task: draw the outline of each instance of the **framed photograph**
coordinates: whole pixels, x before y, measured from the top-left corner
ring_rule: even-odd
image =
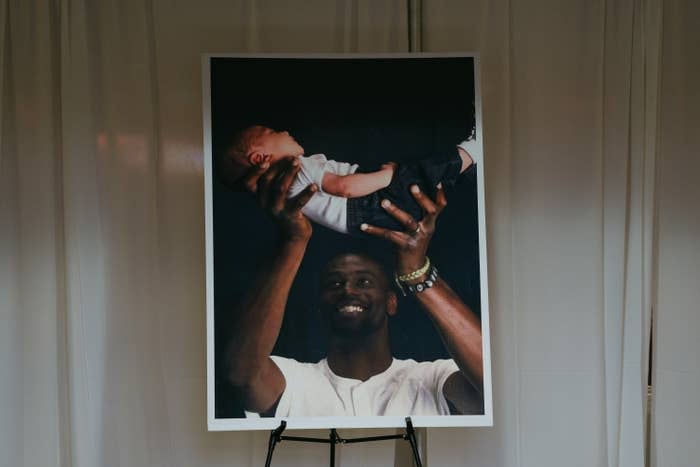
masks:
[[[492,426],[492,404],[483,155],[478,59],[474,54],[295,55],[205,55],[203,59],[208,429],[213,430],[275,429],[285,419],[288,428],[349,428],[404,427],[408,415],[416,427]],[[312,229],[304,250],[281,247],[289,235],[262,206],[274,190],[259,189],[260,182],[285,191],[288,201],[310,196],[302,210]],[[409,268],[405,248],[400,259],[395,243],[371,229],[397,232],[402,242],[429,242],[420,265]],[[279,164],[290,164],[294,179],[284,179],[284,170],[264,182],[259,178],[257,194],[251,192],[250,174]],[[407,213],[398,219],[387,206]]]

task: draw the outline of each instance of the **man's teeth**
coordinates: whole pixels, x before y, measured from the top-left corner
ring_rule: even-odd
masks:
[[[346,313],[360,313],[364,311],[364,308],[360,306],[356,305],[346,305],[339,308],[339,311]]]

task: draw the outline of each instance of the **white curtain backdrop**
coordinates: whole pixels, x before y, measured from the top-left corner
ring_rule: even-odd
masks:
[[[648,339],[652,307],[655,315],[655,383],[658,388],[652,414],[650,466],[692,466],[699,457],[700,412],[693,396],[700,393],[700,313],[699,183],[700,101],[699,93],[700,7],[695,0],[333,0],[201,0],[0,0],[0,467],[162,467],[263,465],[268,433],[207,433],[206,428],[202,109],[201,52],[407,52],[478,52],[481,56],[495,420],[493,428],[428,429],[425,457],[429,466],[644,466]],[[375,443],[342,447],[337,465],[405,465],[403,444]],[[282,443],[272,465],[328,465],[324,447]]]
[[[657,189],[658,216],[657,227],[658,282],[654,323],[654,343],[655,351],[654,374],[656,391],[652,414],[652,428],[651,459],[654,466],[672,467],[696,465],[700,456],[698,437],[700,430],[700,406],[697,400],[700,393],[700,279],[700,221],[698,214],[700,203],[700,185],[696,177],[700,170],[700,91],[700,62],[697,57],[700,46],[700,2],[665,2],[663,13],[663,42],[660,55],[661,59],[659,118]]]

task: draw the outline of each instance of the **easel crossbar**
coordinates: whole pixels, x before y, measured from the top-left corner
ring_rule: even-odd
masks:
[[[336,429],[331,429],[329,438],[320,438],[289,436],[283,436],[282,434],[286,428],[286,421],[281,421],[280,426],[271,432],[268,446],[268,450],[266,458],[266,467],[270,467],[273,453],[276,444],[284,440],[292,441],[322,443],[330,445],[330,466],[334,467],[335,463],[335,444],[348,444],[397,439],[402,439],[409,441],[413,454],[416,467],[422,467],[420,456],[418,451],[414,428],[410,417],[406,417],[406,432],[403,434],[366,437],[345,439],[339,436]]]

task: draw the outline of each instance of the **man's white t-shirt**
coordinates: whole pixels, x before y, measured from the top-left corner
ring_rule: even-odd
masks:
[[[327,172],[342,176],[355,173],[358,168],[357,164],[328,160],[322,153],[309,156],[300,156],[300,163],[301,168],[289,190],[289,197],[294,197],[314,182],[319,190],[307,203],[301,211],[314,222],[342,233],[347,233],[347,198],[331,195],[322,191],[323,174]]]
[[[275,415],[277,417],[338,416],[395,416],[418,415],[449,415],[450,411],[443,393],[443,387],[448,377],[459,370],[455,362],[450,359],[422,362],[394,359],[387,370],[364,381],[346,378],[334,374],[324,359],[316,363],[302,363],[292,359],[276,356],[270,357],[281,370],[286,380],[286,387],[280,399]]]

